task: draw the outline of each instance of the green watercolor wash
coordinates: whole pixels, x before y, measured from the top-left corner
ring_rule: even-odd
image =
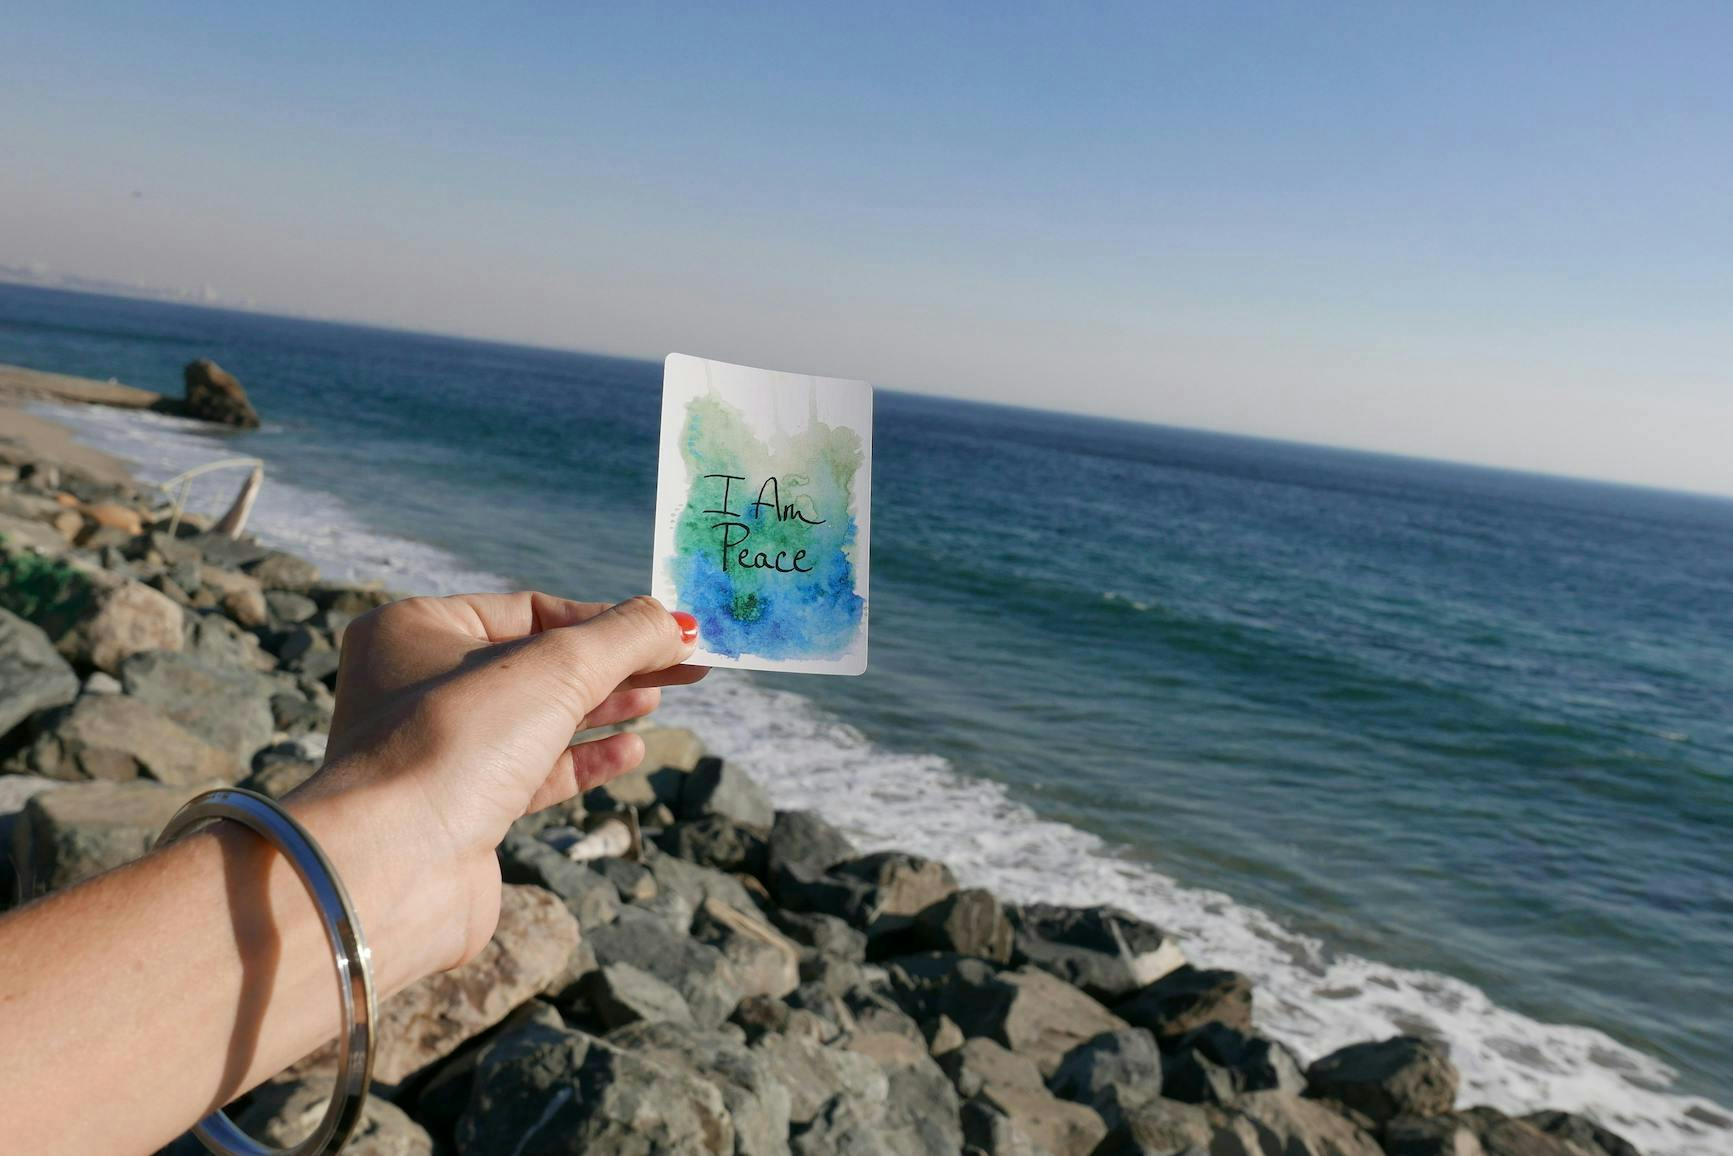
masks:
[[[865,458],[858,432],[812,420],[798,432],[762,438],[738,408],[713,393],[689,401],[679,444],[691,483],[674,532],[675,556],[669,560],[679,607],[697,616],[705,648],[732,657],[748,654],[775,660],[836,658],[845,653],[857,635],[865,602],[856,592],[857,530],[852,513],[855,480]],[[798,551],[806,551],[798,563],[810,572],[792,573],[741,567],[734,558],[740,548],[792,565]],[[746,535],[724,558],[724,532],[737,539]],[[737,479],[726,483],[713,475],[730,475]]]

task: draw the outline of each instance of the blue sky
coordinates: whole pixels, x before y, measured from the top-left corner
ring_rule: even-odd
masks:
[[[1722,492],[1733,482],[1733,85],[1726,79],[1733,10],[1717,5],[1034,5],[541,7],[56,5],[8,14],[0,65],[0,261],[167,286],[205,286],[261,308],[653,357],[675,350],[958,395]]]

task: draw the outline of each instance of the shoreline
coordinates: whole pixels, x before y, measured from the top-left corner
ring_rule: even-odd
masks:
[[[32,444],[43,447],[43,455],[52,457],[57,456],[50,451],[53,441],[51,437],[46,440],[36,440]],[[69,437],[64,430],[47,420],[37,419],[42,425],[58,431],[60,438],[70,441]],[[30,400],[88,400],[84,398],[79,398],[62,396],[57,398],[33,398]],[[105,455],[98,455],[117,466],[121,465],[118,460]],[[61,459],[65,465],[74,465],[73,462]],[[89,383],[93,385],[99,385],[102,383]],[[12,432],[9,424],[8,433]]]
[[[26,407],[34,401],[102,405],[125,409],[148,409],[159,401],[162,395],[124,385],[0,364],[0,439],[15,443],[22,452],[75,467],[103,480],[120,484],[137,485],[129,466],[116,457],[79,443],[67,427],[29,412]]]

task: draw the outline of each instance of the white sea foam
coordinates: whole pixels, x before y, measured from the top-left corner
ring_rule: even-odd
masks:
[[[740,678],[711,677],[697,694],[671,697],[662,720],[690,725],[720,753],[749,765],[780,808],[811,808],[828,816],[868,849],[898,848],[945,860],[966,885],[986,886],[1007,897],[1071,904],[1114,903],[1177,934],[1194,964],[1242,970],[1255,982],[1258,1025],[1309,1060],[1349,1043],[1409,1032],[1445,1040],[1463,1077],[1462,1104],[1489,1104],[1513,1114],[1556,1107],[1591,1114],[1654,1156],[1724,1156],[1733,1146],[1733,1119],[1706,1099],[1668,1092],[1674,1078],[1667,1066],[1592,1029],[1540,1022],[1496,1005],[1478,988],[1450,977],[1332,952],[1316,939],[1291,932],[1269,915],[1218,892],[1181,885],[1078,828],[1041,818],[997,783],[960,776],[941,757],[888,752],[797,695],[767,689]]]
[[[247,526],[261,541],[312,560],[329,577],[344,580],[378,580],[391,590],[438,594],[507,588],[508,579],[470,566],[448,551],[400,537],[382,535],[366,527],[351,508],[333,496],[284,478],[283,471],[267,463],[267,476]],[[156,484],[198,465],[245,452],[210,434],[203,423],[155,413],[42,403],[32,410],[72,429],[80,441],[130,462],[139,481]],[[209,473],[194,481],[187,509],[216,516],[226,510],[239,488],[245,471]]]
[[[1223,894],[1180,884],[1079,829],[1041,818],[996,783],[961,776],[938,756],[890,752],[796,694],[766,689],[742,675],[720,672],[696,688],[668,696],[662,721],[692,726],[720,753],[747,762],[779,807],[817,809],[870,849],[895,847],[946,860],[965,884],[984,886],[1010,898],[1077,904],[1115,903],[1180,935],[1192,962],[1241,970],[1255,981],[1259,1026],[1309,1060],[1350,1042],[1416,1032],[1445,1040],[1465,1082],[1461,1102],[1490,1104],[1514,1114],[1549,1107],[1585,1112],[1623,1134],[1651,1156],[1722,1156],[1733,1148],[1733,1114],[1707,1100],[1670,1091],[1675,1076],[1666,1065],[1593,1029],[1540,1022],[1495,1004],[1478,988],[1450,977],[1340,954]],[[506,579],[468,566],[446,550],[370,532],[343,502],[274,477],[261,494],[252,526],[264,541],[307,555],[331,575],[381,579],[393,589],[422,592],[505,588]],[[142,480],[158,480],[227,452],[192,423],[155,415],[44,406],[88,443],[134,462]],[[211,503],[227,500],[227,487],[217,487]]]

